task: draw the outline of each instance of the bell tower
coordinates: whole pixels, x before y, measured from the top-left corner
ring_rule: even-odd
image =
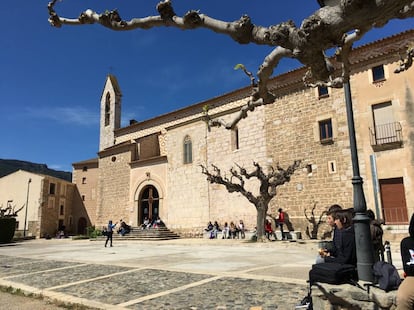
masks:
[[[101,98],[100,111],[100,137],[99,152],[107,148],[116,144],[114,132],[115,130],[120,128],[121,120],[121,98],[122,96],[117,79],[114,75],[109,74],[106,79],[105,85],[102,94]]]

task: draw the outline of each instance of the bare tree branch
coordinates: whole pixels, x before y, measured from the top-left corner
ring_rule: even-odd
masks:
[[[311,216],[309,217],[307,213],[307,209],[305,207],[304,212],[305,217],[311,225],[312,225],[311,230],[307,226],[306,233],[310,239],[317,239],[317,235],[318,233],[319,227],[324,221],[322,220],[325,215],[328,212],[324,211],[320,214],[318,219],[316,219],[315,210],[317,205],[316,201],[311,210]]]
[[[171,0],[160,1],[156,7],[159,15],[140,18],[134,18],[128,21],[122,19],[118,11],[114,10],[98,13],[90,9],[84,11],[76,18],[65,18],[58,15],[55,10],[56,0],[52,0],[48,5],[49,21],[52,26],[92,24],[96,23],[116,31],[125,31],[139,29],[150,29],[156,27],[174,27],[184,30],[191,30],[197,28],[204,28],[228,36],[240,44],[246,44],[250,43],[275,47],[273,51],[265,58],[257,73],[258,80],[257,85],[253,84],[252,94],[250,98],[233,120],[227,123],[219,119],[213,119],[205,112],[205,118],[209,126],[222,126],[228,129],[234,129],[238,122],[247,117],[248,113],[253,111],[260,106],[274,103],[276,96],[268,90],[268,80],[281,59],[287,57],[297,59],[310,70],[304,77],[305,84],[314,87],[320,86],[341,87],[344,82],[348,81],[350,72],[349,55],[353,43],[373,28],[382,27],[389,21],[393,19],[406,19],[414,16],[414,2],[410,0],[330,0],[326,6],[324,0],[318,0],[321,8],[303,20],[298,28],[293,21],[288,21],[266,27],[255,25],[249,16],[245,15],[234,21],[224,21],[212,18],[195,10],[190,10],[181,17],[175,13]],[[337,70],[324,53],[331,48],[337,48],[336,59],[340,64],[341,70]],[[410,55],[400,68],[405,70],[413,63]]]
[[[394,73],[399,73],[407,70],[411,67],[413,63],[414,53],[414,45],[412,45],[408,47],[406,52],[406,56],[405,60],[401,55],[400,63],[398,68],[394,70]]]

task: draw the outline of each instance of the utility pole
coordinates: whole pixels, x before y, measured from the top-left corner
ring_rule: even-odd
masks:
[[[27,190],[26,205],[25,214],[24,227],[23,236],[26,237],[26,226],[27,220],[28,208],[29,192],[31,180],[31,178],[28,179]]]

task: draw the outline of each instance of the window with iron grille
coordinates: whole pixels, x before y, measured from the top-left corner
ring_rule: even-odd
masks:
[[[385,102],[378,104],[372,105],[372,109],[373,125],[370,129],[371,146],[373,147],[374,151],[378,151],[402,147],[402,128],[401,124],[394,119],[393,108],[392,102]]]

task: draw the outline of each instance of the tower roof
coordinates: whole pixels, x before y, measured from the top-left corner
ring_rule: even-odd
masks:
[[[107,82],[105,84],[109,82],[112,86],[116,95],[118,96],[122,96],[122,93],[118,83],[117,79],[114,75],[110,74],[108,74],[107,77]],[[104,88],[105,90],[105,87]]]

